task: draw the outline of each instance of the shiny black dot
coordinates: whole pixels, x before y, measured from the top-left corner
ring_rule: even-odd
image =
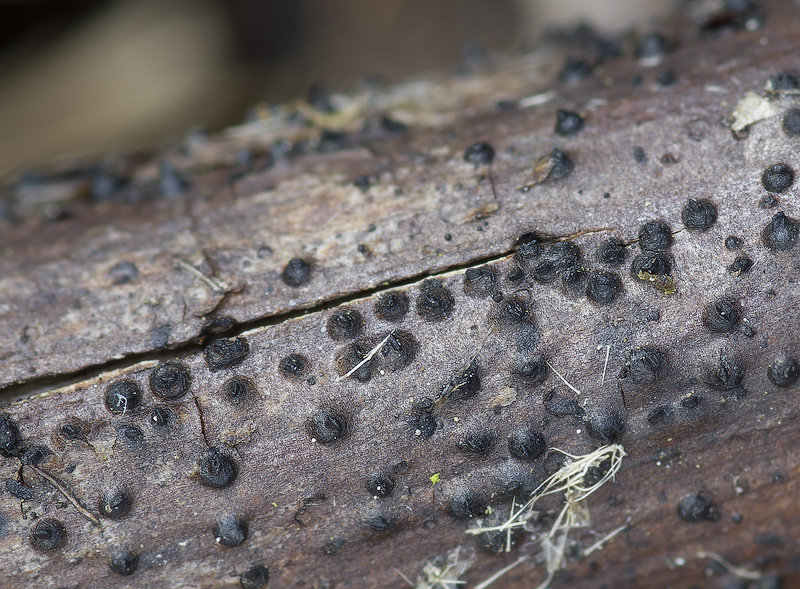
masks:
[[[718,213],[716,205],[707,199],[689,199],[682,211],[682,220],[685,227],[690,230],[705,231],[712,227],[717,219]]]
[[[547,448],[547,444],[545,439],[541,432],[531,429],[525,430],[518,430],[509,435],[508,440],[508,448],[510,455],[519,460],[526,461],[532,461],[537,459],[544,453]]]
[[[251,566],[244,572],[240,576],[240,582],[242,589],[260,589],[266,586],[269,580],[269,573],[268,568],[262,565],[257,564]]]
[[[101,515],[113,519],[119,519],[125,517],[131,510],[133,503],[131,495],[123,489],[117,488],[110,488],[103,493],[98,501],[98,510]]]
[[[793,185],[795,178],[794,170],[788,165],[784,163],[778,163],[767,167],[762,174],[761,182],[764,188],[768,191],[774,193],[783,193]]]
[[[222,388],[223,398],[232,405],[244,405],[255,396],[254,386],[249,379],[242,377],[234,377],[225,382]]]
[[[796,383],[800,374],[800,364],[796,358],[783,356],[770,363],[767,370],[768,379],[775,385],[779,387],[790,387]]]
[[[383,320],[391,322],[398,322],[406,316],[409,308],[409,299],[407,293],[400,291],[393,291],[382,294],[375,303],[374,311],[377,317]]]
[[[493,270],[485,265],[477,268],[470,268],[465,272],[463,282],[463,290],[466,295],[475,298],[482,298],[488,296],[494,292],[496,281],[496,276]]]
[[[29,540],[34,549],[41,551],[52,551],[61,547],[66,541],[67,533],[63,524],[57,520],[49,518],[37,521],[30,533]]]
[[[114,573],[125,576],[132,575],[138,567],[139,559],[138,555],[125,551],[119,551],[112,554],[109,560],[109,566]]]
[[[283,376],[293,379],[300,379],[304,377],[310,368],[310,363],[306,357],[297,353],[292,353],[281,359],[279,363],[279,370]]]
[[[169,408],[158,406],[152,409],[149,415],[149,423],[156,428],[165,428],[169,426],[173,423],[175,416]]]
[[[372,476],[367,482],[367,490],[373,497],[384,498],[390,496],[394,490],[395,486],[395,481],[391,476],[381,473]]]
[[[214,531],[215,542],[219,545],[225,547],[235,547],[240,545],[246,540],[248,533],[248,524],[243,520],[234,516],[228,516],[222,518],[217,521]]]
[[[449,509],[450,513],[454,518],[463,520],[477,517],[484,514],[486,507],[486,500],[479,494],[470,490],[466,490],[452,497],[449,504]]]
[[[599,305],[607,305],[613,303],[622,291],[622,283],[620,278],[616,273],[602,270],[591,272],[586,285],[586,294],[588,299],[592,302]]]
[[[221,452],[215,446],[208,449],[207,454],[200,459],[199,464],[199,477],[202,484],[211,488],[224,488],[230,486],[236,479],[238,472],[238,467],[235,461],[229,456]]]
[[[578,133],[582,130],[584,123],[584,118],[577,113],[560,109],[558,109],[556,115],[555,133],[564,137],[574,135]]]
[[[342,341],[354,339],[361,333],[364,323],[361,313],[353,309],[335,311],[329,318],[327,324],[327,332],[329,337],[336,341]]]
[[[424,281],[421,287],[421,291],[416,300],[416,306],[417,312],[425,321],[440,321],[451,315],[455,304],[455,299],[451,293],[439,280],[433,279],[429,279]]]
[[[737,303],[731,299],[727,298],[722,298],[709,304],[706,308],[703,314],[703,324],[711,331],[715,333],[729,333],[734,330],[741,320],[741,312]]]
[[[495,156],[495,152],[491,145],[482,141],[473,144],[466,148],[464,155],[464,160],[475,165],[475,166],[491,164]]]
[[[312,268],[310,263],[300,258],[292,258],[287,264],[282,271],[281,276],[284,283],[291,287],[296,288],[306,284],[311,278]]]
[[[319,410],[309,419],[306,425],[309,435],[320,444],[330,444],[338,441],[344,438],[349,432],[349,428],[347,420],[341,415],[330,412],[326,410]]]
[[[204,356],[210,371],[215,372],[237,366],[243,362],[249,353],[249,344],[246,338],[239,337],[216,340],[204,348]]]
[[[128,380],[122,380],[114,383],[107,388],[105,394],[105,404],[108,410],[115,414],[124,414],[136,410],[141,402],[142,396],[141,390],[137,384]]]
[[[794,247],[800,233],[800,222],[793,218],[785,216],[783,212],[778,212],[773,217],[771,221],[762,231],[761,236],[764,246],[773,251],[788,251]]]
[[[489,453],[494,447],[497,436],[496,432],[492,432],[484,429],[478,429],[469,432],[457,442],[458,449],[466,453],[478,455],[483,455]]]
[[[158,396],[168,400],[175,400],[180,398],[188,392],[190,386],[191,380],[188,370],[179,362],[175,361],[169,361],[161,364],[154,369],[150,377],[150,383],[152,391]]]
[[[672,231],[669,225],[662,221],[649,221],[643,225],[640,229],[638,237],[641,249],[645,251],[658,252],[668,250],[673,244]]]

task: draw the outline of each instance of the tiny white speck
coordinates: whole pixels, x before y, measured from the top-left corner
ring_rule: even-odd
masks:
[[[421,432],[422,433],[420,429],[416,429],[414,435],[417,436],[421,436]]]
[[[582,430],[581,429],[577,429],[576,432],[578,434],[580,434]]]
[[[311,442],[314,443],[316,443],[316,438],[311,438]]]
[[[675,557],[674,563],[678,566],[684,566],[686,563],[685,559],[681,557],[677,557],[676,559]]]

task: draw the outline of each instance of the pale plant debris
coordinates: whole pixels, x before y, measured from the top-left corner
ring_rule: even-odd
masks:
[[[722,566],[729,572],[738,577],[751,580],[759,580],[763,576],[761,572],[742,568],[731,564],[719,555],[713,552],[700,551],[697,556],[700,558],[710,558]]]
[[[174,258],[174,263],[176,268],[186,271],[205,284],[213,292],[219,294],[223,294],[228,290],[228,286],[226,284],[217,282],[205,274],[200,270],[194,266],[178,258]]]
[[[549,585],[554,575],[564,564],[564,557],[569,531],[574,528],[587,527],[590,523],[590,515],[585,500],[614,477],[621,467],[623,458],[627,455],[622,446],[618,444],[610,444],[601,447],[588,454],[577,456],[556,448],[549,449],[564,455],[567,459],[562,467],[540,484],[525,504],[518,508],[513,500],[511,510],[507,520],[498,526],[469,528],[466,533],[473,535],[490,532],[506,532],[506,553],[511,550],[512,532],[517,528],[522,528],[533,533],[541,548],[547,568],[547,578],[537,589],[544,589]],[[546,495],[563,495],[566,502],[547,533],[538,533],[532,529],[532,521],[537,514],[534,508],[538,500]],[[609,468],[602,477],[592,485],[586,486],[585,480],[591,468],[599,468],[604,461],[609,461]],[[627,525],[617,529],[590,548],[591,552],[600,549],[604,543],[627,527]]]
[[[85,508],[81,504],[75,496],[63,485],[55,478],[33,464],[27,464],[26,467],[32,470],[38,475],[46,480],[51,484],[87,519],[95,526],[99,526],[101,523],[99,519]]]
[[[769,101],[753,92],[747,92],[744,96],[737,104],[730,117],[731,122],[730,126],[733,131],[737,133],[754,123],[776,115],[778,111]]]
[[[564,383],[567,386],[577,394],[581,396],[581,391],[569,383],[561,373],[556,369],[547,361],[544,361],[547,365]]]
[[[524,556],[519,558],[515,561],[503,568],[498,571],[491,576],[475,586],[475,589],[484,589],[490,585],[495,581],[520,564],[525,561],[530,557]]]
[[[446,557],[441,556],[426,562],[419,577],[413,582],[397,569],[394,569],[408,585],[414,589],[455,589],[466,584],[466,582],[458,579],[470,568],[473,560],[472,556],[461,557],[461,548],[457,547],[447,553]]]

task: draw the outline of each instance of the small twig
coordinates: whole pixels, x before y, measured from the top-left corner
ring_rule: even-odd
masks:
[[[547,365],[567,386],[579,395],[582,392],[572,385],[547,361],[546,362]]]
[[[337,378],[335,382],[339,382],[348,378],[367,362],[371,360],[374,355],[383,347],[394,334],[395,332],[393,329],[383,340],[364,357],[362,361],[357,364],[349,371],[345,374]]]
[[[738,567],[728,562],[716,553],[702,551],[698,553],[698,557],[703,558],[709,558],[715,561],[731,573],[741,578],[753,580],[758,580],[764,575],[759,571],[754,571]]]
[[[514,562],[500,570],[474,587],[476,589],[484,589],[509,571],[528,559],[528,556],[524,556],[519,558]]]
[[[32,464],[25,465],[37,474],[49,482],[83,515],[92,523],[98,527],[100,524],[100,520],[80,504],[76,498],[60,483],[53,477]]]
[[[410,587],[414,588],[415,584],[409,579],[399,570],[396,568],[394,568],[395,571]]]
[[[217,282],[203,273],[202,271],[178,258],[174,258],[174,262],[176,267],[189,273],[205,284],[214,292],[220,294],[225,294],[227,287],[225,284]]]

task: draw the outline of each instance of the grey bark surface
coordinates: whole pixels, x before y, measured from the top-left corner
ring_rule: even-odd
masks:
[[[799,356],[796,235],[784,251],[766,248],[762,234],[779,211],[796,218],[800,181],[778,195],[775,208],[762,208],[764,168],[782,162],[800,172],[800,140],[782,130],[783,114],[799,104],[796,92],[763,92],[772,73],[800,71],[800,10],[794,2],[765,3],[762,28],[704,35],[685,17],[659,29],[678,46],[655,67],[645,67],[630,54],[605,62],[586,80],[571,84],[553,81],[565,55],[554,47],[458,78],[409,84],[354,98],[353,121],[318,120],[356,131],[353,142],[332,152],[297,155],[230,180],[241,148],[264,149],[280,138],[318,139],[318,126],[300,128],[279,115],[166,156],[191,183],[185,194],[133,204],[69,202],[70,217],[55,224],[25,219],[0,234],[0,353],[5,400],[25,397],[3,410],[21,433],[0,463],[0,477],[26,485],[30,499],[0,491],[0,568],[7,587],[235,587],[254,563],[269,567],[270,587],[398,587],[420,578],[425,565],[457,550],[469,588],[524,556],[495,586],[533,587],[546,578],[531,531],[521,535],[510,554],[488,552],[464,531],[475,523],[452,518],[452,502],[472,492],[501,516],[510,509],[509,488],[522,497],[561,465],[557,451],[528,463],[509,456],[508,436],[527,427],[542,431],[549,447],[583,455],[605,442],[589,435],[605,415],[621,416],[626,457],[620,472],[588,500],[592,525],[570,534],[576,543],[553,587],[726,587],[747,582],[701,554],[713,553],[766,579],[796,580],[800,531],[797,385],[777,387],[767,374],[779,359]],[[581,270],[614,272],[622,287],[610,304],[600,304],[555,282],[536,281],[516,253],[518,235],[535,231],[546,248],[569,241],[582,251]],[[631,270],[641,225],[653,219],[668,222],[673,232],[674,282],[658,289]],[[474,359],[481,385],[474,398],[436,404],[436,432],[424,439],[410,423],[424,398],[434,398]],[[214,337],[239,336],[248,342],[240,361],[221,366],[201,346],[203,326],[222,317],[233,321]],[[235,461],[238,475],[230,486],[213,489],[202,483],[201,464],[212,446]],[[727,121],[748,91],[762,97],[771,114],[735,136]],[[176,360],[189,374],[186,394],[166,400],[152,381],[157,365]],[[708,231],[687,231],[681,214],[689,199],[711,199],[719,216]],[[532,185],[535,162],[555,149],[563,150],[574,164],[571,174]],[[139,385],[141,405],[114,415],[103,402],[110,385],[125,379]],[[45,517],[61,521],[67,533],[63,544],[48,552],[32,548],[31,531]],[[543,382],[528,385],[513,374],[515,365],[542,356],[582,393],[570,389],[549,369]],[[721,519],[688,523],[676,514],[681,499],[701,493]],[[464,283],[468,268],[490,268],[502,297],[472,297]],[[630,376],[632,354],[643,348],[660,350],[666,365],[641,381]],[[215,524],[230,515],[247,522],[247,539],[238,547],[215,543]],[[709,329],[708,306],[724,298],[739,311],[739,322],[725,333]],[[331,315],[347,308],[364,319],[352,339],[333,339],[327,326]],[[375,303],[387,292],[407,293],[410,310],[396,323],[380,318]],[[133,504],[123,518],[105,518],[97,503],[108,489],[125,490]],[[581,112],[586,122],[579,134],[562,138],[553,132],[557,108]],[[611,236],[624,241],[627,258],[620,268],[600,263],[593,252]],[[342,438],[326,445],[309,422],[323,410],[343,424]],[[158,159],[134,165],[132,186],[145,193],[158,183]],[[410,126],[400,137],[360,130],[382,112]],[[545,408],[550,394],[579,402],[586,418],[557,417]],[[311,263],[309,282],[291,287],[280,275],[292,257]],[[497,154],[489,166],[464,162],[464,149],[478,141],[490,142]],[[464,438],[477,430],[495,437],[494,446],[481,456],[463,452]],[[374,498],[365,485],[377,473],[391,474],[397,485],[389,498]],[[134,575],[120,576],[109,569],[109,559],[123,551],[139,557]],[[296,379],[278,368],[289,354],[303,354],[307,364]],[[19,457],[29,445],[44,445],[51,451],[34,469]],[[583,559],[579,552],[619,526],[628,526],[599,551]],[[249,392],[236,404],[224,392],[234,376],[245,379]],[[521,302],[532,314],[516,322],[502,315],[509,300]],[[454,304],[431,321],[431,296],[441,306],[443,287]],[[750,272],[732,273],[728,267],[743,253],[755,262]],[[496,109],[497,101],[545,94],[511,110]],[[361,372],[340,378],[376,346],[379,351]],[[123,261],[137,268],[126,282],[109,270]],[[171,422],[161,427],[152,420],[155,407],[165,407]],[[86,433],[71,441],[64,434],[64,424],[80,425]],[[672,86],[656,83],[663,69],[678,74]],[[740,252],[725,249],[731,234],[744,240]],[[353,184],[363,174],[371,179],[365,191]],[[634,147],[643,147],[647,160],[634,160]]]

